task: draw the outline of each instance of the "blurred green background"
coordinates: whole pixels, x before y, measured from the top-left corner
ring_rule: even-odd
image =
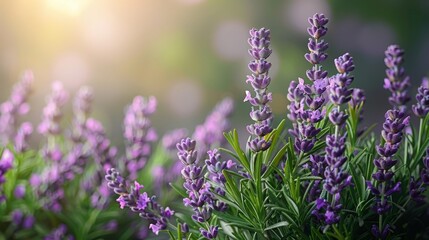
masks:
[[[28,118],[37,125],[41,118],[41,112],[52,81],[60,80],[73,95],[81,84],[90,86],[95,90],[94,116],[102,121],[116,144],[121,144],[123,110],[135,95],[154,96],[159,100],[158,111],[153,118],[155,126],[161,134],[174,128],[185,127],[192,130],[196,124],[201,123],[214,105],[224,97],[229,96],[235,98],[237,109],[233,118],[233,126],[243,132],[245,124],[251,122],[248,116],[249,104],[242,102],[245,90],[251,88],[245,84],[249,57],[247,53],[248,30],[252,27],[266,27],[271,29],[273,54],[270,58],[273,64],[271,75],[273,80],[270,89],[274,94],[272,106],[277,121],[286,117],[286,94],[289,81],[305,76],[305,70],[310,67],[303,56],[307,49],[307,18],[316,12],[323,13],[330,18],[329,31],[326,40],[330,43],[329,57],[324,67],[333,73],[333,59],[343,53],[348,52],[355,58],[356,69],[354,86],[364,88],[367,94],[367,101],[365,113],[366,123],[380,122],[388,105],[387,100],[388,93],[382,89],[385,68],[383,63],[384,51],[389,44],[398,43],[406,50],[406,69],[412,80],[414,92],[422,77],[429,73],[429,0],[378,0],[356,1],[296,0],[290,1],[258,0],[32,0],[0,0],[0,103],[9,96],[11,88],[25,69],[33,69],[35,77],[35,88],[30,100],[32,108]]]

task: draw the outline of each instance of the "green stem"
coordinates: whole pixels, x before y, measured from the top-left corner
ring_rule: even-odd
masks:
[[[381,213],[379,216],[379,233],[382,233],[383,231],[383,216]],[[384,197],[385,187],[385,182],[382,183],[381,196],[381,202],[383,203],[385,196]]]
[[[423,131],[423,118],[421,118],[420,121],[419,126],[419,130],[417,144],[417,151],[415,152],[419,152],[421,144],[422,137]]]

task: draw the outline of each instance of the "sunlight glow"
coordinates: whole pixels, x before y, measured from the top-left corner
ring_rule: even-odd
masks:
[[[46,0],[48,7],[53,10],[73,16],[76,16],[82,13],[82,12],[88,4],[90,0]]]

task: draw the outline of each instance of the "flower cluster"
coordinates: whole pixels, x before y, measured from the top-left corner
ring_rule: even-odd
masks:
[[[0,144],[5,145],[12,141],[16,133],[16,129],[19,123],[18,120],[18,116],[26,114],[29,112],[30,108],[29,103],[28,105],[27,100],[31,92],[33,83],[33,73],[30,71],[26,71],[23,76],[22,80],[17,84],[13,87],[12,93],[9,99],[0,105]],[[28,121],[25,125],[32,125]],[[23,126],[19,127],[23,129]]]
[[[52,85],[52,92],[48,100],[47,104],[43,110],[43,114],[42,121],[38,127],[38,132],[46,136],[57,135],[61,132],[61,128],[60,123],[62,116],[62,108],[68,100],[69,95],[64,88],[63,84],[60,82],[54,82]]]
[[[328,23],[328,19],[322,14],[315,14],[308,19],[311,26],[307,29],[310,36],[308,44],[308,48],[310,52],[305,54],[305,59],[314,66],[305,72],[312,84],[305,84],[303,79],[299,79],[298,83],[294,81],[290,83],[287,96],[290,103],[287,107],[289,111],[288,117],[293,123],[293,128],[289,132],[295,139],[294,147],[297,152],[302,153],[308,152],[312,150],[316,140],[316,135],[321,131],[315,125],[323,119],[325,114],[325,110],[323,106],[326,100],[324,95],[328,83],[326,78],[328,73],[322,69],[321,63],[329,56],[325,53],[329,45],[321,38],[327,34],[326,24]]]
[[[87,179],[83,183],[83,188],[90,192],[94,192],[91,197],[91,202],[93,206],[100,208],[104,208],[105,204],[108,200],[109,192],[107,186],[104,184],[102,184],[104,177],[104,173],[109,169],[117,165],[117,148],[111,145],[111,143],[109,139],[106,135],[105,131],[101,123],[93,118],[89,118],[86,122],[86,137],[91,150],[91,155],[94,160],[96,164],[96,169],[94,173]]]
[[[332,202],[328,203],[327,199],[319,198],[317,201],[317,205],[316,209],[313,213],[321,220],[323,220],[326,224],[331,225],[340,222],[339,210],[343,207],[340,200],[342,190],[351,184],[351,176],[344,172],[343,167],[347,159],[344,154],[346,147],[346,134],[340,134],[340,127],[343,126],[348,117],[347,113],[341,110],[341,105],[350,101],[353,90],[348,87],[353,81],[354,77],[349,74],[354,68],[353,58],[347,53],[334,60],[338,73],[329,79],[329,98],[334,107],[329,114],[329,119],[335,127],[335,133],[326,136],[325,161],[326,167],[324,173],[324,188],[332,197]],[[322,209],[325,211],[324,215],[320,214]]]
[[[126,141],[126,154],[125,165],[131,179],[136,179],[138,171],[142,169],[146,165],[147,159],[150,155],[152,150],[152,143],[157,140],[157,134],[153,127],[149,118],[156,110],[157,103],[155,97],[150,97],[147,101],[141,96],[137,96],[126,110],[124,121],[124,137]]]
[[[2,186],[5,181],[5,175],[8,170],[12,168],[13,164],[14,157],[12,153],[8,149],[4,149],[1,153],[0,164],[0,203],[2,203],[7,198],[3,195],[2,190]]]
[[[74,240],[74,237],[70,235],[67,235],[67,226],[63,224],[62,224],[59,226],[48,234],[48,235],[44,237],[44,240],[61,240],[59,239],[68,240]]]
[[[256,122],[247,126],[247,131],[251,134],[255,136],[255,138],[249,140],[247,144],[250,149],[255,152],[263,151],[269,148],[272,142],[264,136],[268,135],[272,130],[271,124],[273,118],[271,109],[268,104],[268,103],[272,101],[272,93],[267,92],[267,88],[271,81],[271,79],[268,75],[269,69],[271,68],[271,64],[265,60],[270,56],[272,51],[270,48],[270,30],[263,28],[259,29],[251,29],[250,32],[251,37],[247,40],[251,48],[248,53],[254,58],[249,64],[249,68],[252,72],[252,75],[248,75],[247,78],[246,83],[250,83],[253,88],[256,95],[253,98],[249,91],[246,91],[246,96],[244,100],[249,102],[252,106],[252,110],[250,113],[250,117]]]
[[[127,207],[133,211],[139,213],[139,216],[150,221],[149,227],[154,233],[158,235],[159,231],[166,229],[170,218],[174,215],[174,211],[169,208],[170,207],[165,208],[159,205],[156,201],[156,196],[151,197],[150,198],[146,192],[141,192],[141,189],[143,189],[143,185],[141,185],[136,181],[132,187],[128,190],[127,182],[119,173],[116,169],[112,168],[107,170],[105,178],[108,182],[108,187],[112,189],[116,194],[121,195],[117,200],[119,203],[121,208]]]
[[[78,91],[75,97],[73,104],[73,114],[74,112],[73,126],[71,130],[70,137],[75,143],[82,143],[86,141],[86,134],[85,130],[87,120],[91,111],[91,108],[93,100],[93,92],[91,88],[87,87],[81,87]]]
[[[33,215],[29,214],[24,214],[21,210],[17,209],[19,210],[14,210],[11,215],[12,217],[12,222],[17,228],[30,229],[32,228],[35,222],[35,219]]]
[[[183,199],[184,206],[192,207],[194,213],[191,218],[197,222],[201,223],[208,222],[211,216],[212,210],[210,202],[212,202],[211,195],[209,191],[210,184],[206,183],[203,174],[203,168],[198,165],[198,151],[195,149],[196,145],[196,141],[188,138],[182,140],[176,145],[178,150],[177,154],[184,167],[182,170],[182,175],[185,181],[183,185],[189,197]],[[216,238],[218,230],[218,226],[209,226],[209,229],[200,228],[200,233],[208,239],[212,239]],[[224,206],[223,204],[219,208],[223,210]]]
[[[409,186],[409,190],[410,190],[409,194],[412,200],[418,203],[425,203],[425,197],[424,193],[426,189],[426,188],[429,184],[429,148],[426,150],[426,154],[422,161],[423,162],[423,166],[420,172],[420,176],[417,180],[413,177],[411,178]]]
[[[391,207],[391,203],[389,203],[389,197],[394,193],[400,191],[401,182],[394,182],[394,173],[392,169],[398,162],[393,158],[399,149],[403,136],[403,129],[409,125],[409,117],[402,111],[397,109],[395,110],[388,110],[385,115],[385,121],[383,124],[382,136],[385,143],[377,146],[376,149],[380,157],[374,160],[374,164],[378,170],[372,176],[375,182],[374,185],[371,181],[367,181],[368,187],[376,198],[373,209],[378,215],[382,215],[389,211]],[[374,225],[372,232],[374,236],[385,239],[387,236],[383,234],[391,227],[386,224],[382,229]]]
[[[404,51],[397,45],[390,45],[385,52],[385,57],[384,61],[387,67],[386,72],[387,78],[384,79],[384,88],[390,91],[391,95],[389,98],[389,103],[395,108],[402,110],[406,110],[406,104],[410,99],[407,90],[410,85],[410,78],[405,75],[405,70],[402,66],[404,59],[403,60]]]
[[[429,79],[425,77],[422,81],[422,83],[418,89],[418,92],[416,96],[417,103],[411,107],[415,115],[420,118],[424,118],[429,112]]]
[[[223,134],[225,132],[230,128],[229,118],[234,110],[234,101],[230,98],[224,98],[221,102],[217,104],[212,112],[208,115],[203,124],[196,127],[193,135],[193,139],[195,139],[198,144],[197,148],[200,153],[204,153],[208,150],[216,146],[221,146],[225,141]]]
[[[233,167],[237,165],[232,160],[224,161],[220,162],[221,156],[218,149],[208,150],[208,159],[204,160],[208,171],[210,173],[209,177],[212,182],[212,191],[218,195],[225,196],[225,187],[224,185],[226,181],[225,177],[222,171],[225,170],[233,170]],[[212,200],[211,205],[214,210],[222,212],[226,211],[227,207],[225,203],[218,200],[213,195],[210,200]]]

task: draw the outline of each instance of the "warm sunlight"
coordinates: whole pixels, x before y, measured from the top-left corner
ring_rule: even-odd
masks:
[[[46,0],[47,4],[50,9],[64,13],[69,15],[76,16],[82,13],[82,12],[88,4],[89,0]]]

